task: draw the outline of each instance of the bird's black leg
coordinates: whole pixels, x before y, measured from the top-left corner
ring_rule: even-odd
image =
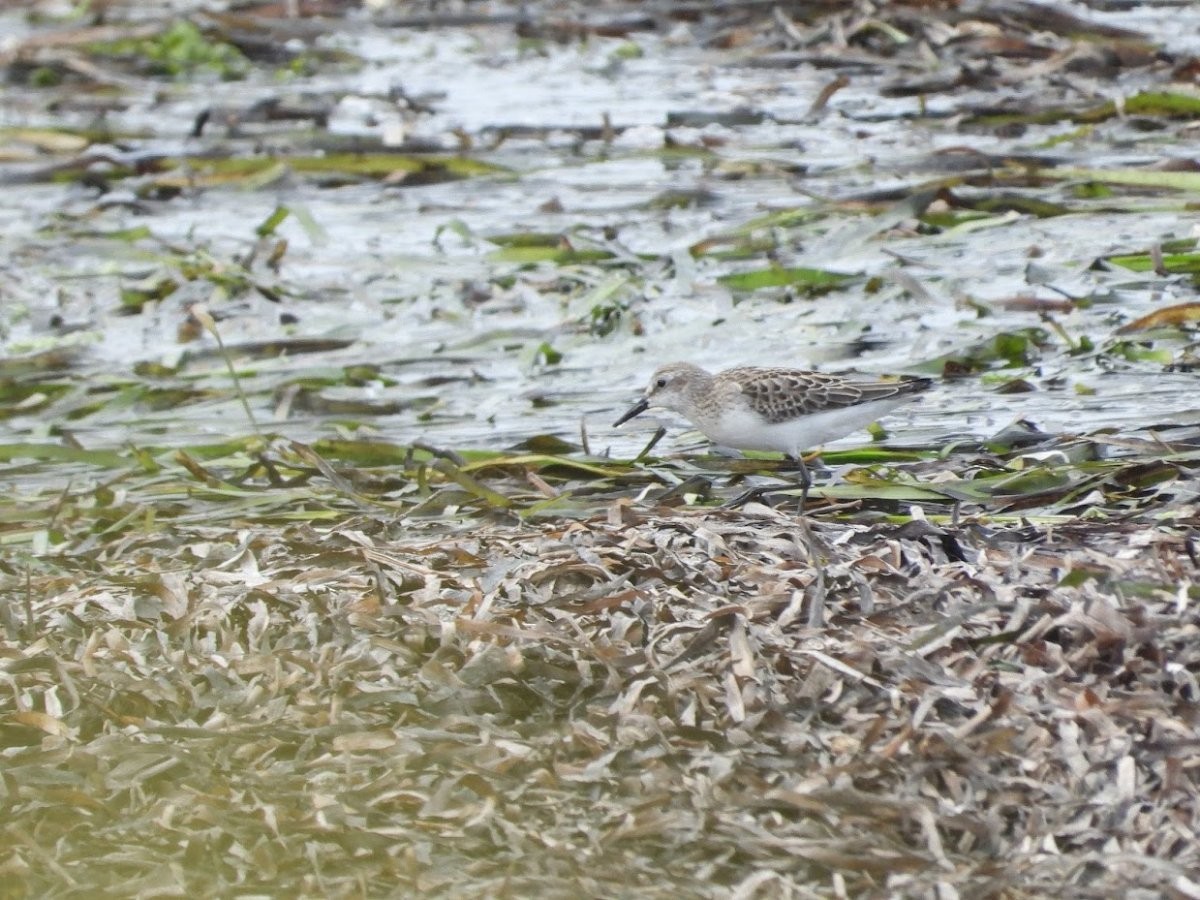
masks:
[[[801,493],[798,510],[800,516],[804,516],[808,492],[812,484],[812,479],[802,456],[793,456],[785,453],[785,459],[795,465],[798,470]],[[777,489],[777,485],[760,485],[747,491],[725,504],[723,508],[738,508],[750,502],[759,500],[766,495]]]
[[[803,458],[802,453],[795,456],[789,454],[785,457],[796,464],[800,473],[801,494],[798,511],[799,516],[804,516],[807,497],[809,489],[812,483],[811,477]]]

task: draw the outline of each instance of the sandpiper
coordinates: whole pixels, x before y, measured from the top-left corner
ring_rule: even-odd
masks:
[[[614,428],[653,407],[679,412],[714,443],[738,449],[782,452],[799,466],[802,492],[800,506],[802,512],[811,482],[802,452],[862,428],[931,386],[930,379],[905,377],[888,380],[870,380],[789,368],[739,367],[712,374],[693,364],[678,361],[656,369],[642,399],[616,421]]]

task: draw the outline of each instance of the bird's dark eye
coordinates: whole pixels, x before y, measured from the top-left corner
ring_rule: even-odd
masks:
[[[668,379],[665,377],[659,377],[655,382],[655,387],[659,389],[667,387]]]

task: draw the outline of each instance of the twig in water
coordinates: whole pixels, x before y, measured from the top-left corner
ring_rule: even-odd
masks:
[[[231,376],[238,397],[254,432],[261,437],[262,433],[252,411],[231,358],[217,329],[215,321],[204,305],[198,304],[189,308],[189,314],[214,337],[221,355],[225,362]]]

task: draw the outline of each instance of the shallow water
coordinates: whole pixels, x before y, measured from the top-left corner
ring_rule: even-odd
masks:
[[[632,456],[654,428],[650,418],[614,431],[609,426],[660,361],[685,358],[713,368],[752,363],[896,372],[929,370],[939,358],[1018,329],[1048,326],[1039,312],[1005,310],[1002,301],[1022,295],[1090,297],[1090,306],[1053,315],[1065,333],[1103,346],[1123,322],[1193,296],[1190,281],[1092,268],[1102,254],[1141,251],[1170,238],[1196,235],[1176,201],[1045,218],[997,215],[988,227],[922,234],[901,207],[892,218],[843,211],[806,229],[780,232],[777,261],[881,278],[876,289],[859,278],[843,291],[782,301],[778,290],[734,296],[717,278],[764,263],[689,256],[688,247],[771,212],[936,180],[936,151],[961,147],[996,155],[1045,152],[1090,168],[1126,166],[1191,152],[1169,131],[1139,131],[1116,119],[1047,150],[1046,142],[1074,131],[1069,123],[1027,127],[1017,136],[957,127],[955,116],[985,94],[965,89],[921,99],[880,97],[879,90],[896,72],[858,72],[822,114],[809,115],[812,99],[833,73],[809,65],[783,70],[752,67],[752,53],[701,48],[678,32],[526,48],[506,26],[407,32],[359,21],[324,39],[367,60],[359,71],[326,73],[285,85],[265,71],[239,83],[135,83],[105,120],[112,129],[137,136],[134,148],[196,153],[227,140],[216,124],[201,139],[187,136],[195,115],[205,107],[239,107],[280,93],[339,97],[330,130],[340,134],[403,134],[453,148],[468,134],[476,157],[504,166],[513,174],[423,186],[386,187],[372,181],[331,188],[293,177],[256,190],[232,186],[135,204],[125,182],[103,197],[79,185],[11,183],[0,221],[4,351],[11,356],[66,343],[80,345],[75,398],[4,420],[2,441],[38,439],[55,416],[71,414],[70,432],[86,447],[189,443],[250,430],[218,355],[209,336],[183,345],[177,336],[186,303],[207,302],[229,347],[252,341],[344,337],[349,348],[240,362],[242,382],[265,429],[305,440],[343,430],[457,448],[507,446],[541,433],[576,441],[585,426],[593,452]],[[1198,420],[1194,375],[1167,373],[1159,362],[1114,363],[1095,354],[1073,354],[1054,337],[1026,366],[946,382],[887,422],[897,443],[926,444],[950,434],[986,437],[1023,418],[1050,432],[1131,431]],[[230,300],[198,280],[136,316],[117,315],[119,288],[156,273],[178,248],[230,260],[249,252],[257,225],[280,203],[305,210],[320,229],[310,234],[292,218],[279,231],[290,243],[278,280],[293,295],[277,306],[252,293]],[[569,234],[575,246],[606,246],[627,264],[527,267],[495,260],[487,236],[526,230]],[[156,410],[135,399],[77,412],[108,383],[136,382],[135,362],[181,362],[173,381],[213,390],[214,396]],[[94,116],[85,102],[49,112],[46,92],[9,89],[2,123],[11,126],[83,125]],[[379,366],[377,383],[326,387],[324,409],[280,402],[281,391],[316,368],[333,372],[361,362]],[[1142,28],[1170,46],[1200,31],[1200,9],[1164,7],[1102,18]],[[754,124],[667,128],[668,115],[742,109],[759,114]],[[623,306],[620,323],[606,336],[589,332],[590,290]],[[131,245],[86,235],[147,225],[154,237]],[[613,141],[578,140],[568,128],[600,126],[606,115],[614,128]],[[394,86],[432,106],[432,112],[405,111],[384,97]],[[692,192],[704,202],[666,209],[651,202],[668,191]],[[550,131],[514,136],[486,151],[500,130],[517,126]],[[330,413],[333,402],[350,400],[380,412]],[[666,139],[688,146],[711,145],[706,153],[663,153]],[[1035,390],[1001,395],[995,388],[1019,376]],[[1137,71],[1120,86],[1129,93],[1156,76]],[[37,158],[7,163],[10,176],[46,163]],[[287,136],[268,132],[256,149],[287,146]],[[555,365],[538,360],[543,343],[563,356]],[[1029,193],[1054,197],[1062,190],[1050,183]],[[666,449],[689,445],[677,427]],[[1009,85],[1000,92],[1015,97],[1030,86]],[[641,55],[619,58],[631,42]]]

